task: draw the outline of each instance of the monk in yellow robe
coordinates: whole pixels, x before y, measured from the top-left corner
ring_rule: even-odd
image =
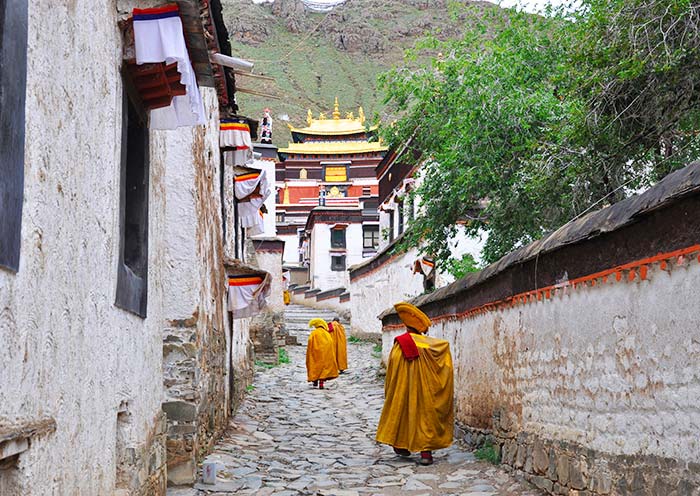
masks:
[[[288,290],[284,290],[283,293],[283,299],[284,305],[289,305],[291,301],[291,296],[289,291]]]
[[[423,312],[411,304],[402,302],[394,305],[399,317],[409,331],[397,337],[390,353],[385,383],[385,401],[378,428],[376,441],[392,446],[399,456],[410,457],[412,452],[421,452],[420,464],[429,465],[433,463],[432,450],[449,447],[452,443],[454,419],[453,406],[453,367],[448,341],[425,336],[431,322]]]
[[[328,324],[330,333],[333,338],[336,354],[337,366],[341,374],[348,368],[347,355],[347,340],[345,330],[338,317],[335,317],[333,321]]]
[[[338,371],[335,354],[335,347],[333,339],[329,331],[328,324],[322,319],[316,318],[309,321],[309,326],[315,329],[310,333],[308,340],[306,356],[307,380],[320,389],[324,389],[324,384],[326,380],[333,379],[338,377]]]

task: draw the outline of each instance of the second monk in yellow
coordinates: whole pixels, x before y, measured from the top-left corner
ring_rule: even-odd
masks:
[[[433,462],[432,451],[450,446],[452,442],[454,418],[453,407],[453,368],[448,341],[422,335],[428,330],[431,323],[428,317],[416,307],[407,303],[399,303],[394,306],[402,322],[406,325],[408,332],[397,337],[390,353],[385,384],[385,401],[379,424],[376,438],[378,442],[393,446],[396,453],[402,456],[410,456],[412,452],[421,452],[420,464],[428,465]]]
[[[323,319],[316,318],[309,321],[309,326],[315,329],[309,334],[306,356],[307,380],[320,389],[324,389],[324,381],[330,379],[336,378],[339,374],[336,361],[335,344],[332,337],[329,332],[328,325]]]

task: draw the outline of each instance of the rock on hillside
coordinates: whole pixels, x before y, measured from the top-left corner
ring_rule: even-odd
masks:
[[[311,108],[314,112],[330,110],[334,97],[339,96],[342,110],[353,110],[362,105],[368,116],[382,116],[382,97],[377,90],[377,76],[403,61],[403,52],[425,34],[430,33],[442,38],[458,36],[469,16],[478,16],[480,9],[494,5],[484,2],[463,2],[478,7],[456,17],[450,15],[449,0],[349,0],[326,14],[309,10],[301,0],[276,0],[272,3],[253,4],[251,0],[222,0],[225,21],[229,31],[235,55],[255,61],[255,72],[275,77],[277,82],[271,83],[242,76],[238,79],[240,87],[253,89],[278,96],[280,101],[239,93],[238,98],[242,113],[259,118],[264,107],[271,107],[274,118],[282,114],[288,114],[294,123],[301,124],[306,116],[306,109]],[[289,137],[287,130],[278,121],[272,135],[276,144],[285,145]]]

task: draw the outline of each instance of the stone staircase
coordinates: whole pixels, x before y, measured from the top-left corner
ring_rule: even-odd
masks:
[[[335,312],[330,310],[317,309],[295,304],[291,304],[285,307],[285,327],[290,336],[297,337],[299,344],[306,344],[309,334],[311,330],[308,326],[309,321],[314,318],[320,318],[329,322],[339,315]],[[349,323],[340,321],[347,328]]]

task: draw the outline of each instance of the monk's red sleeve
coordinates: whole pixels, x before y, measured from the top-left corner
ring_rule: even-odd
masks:
[[[407,332],[396,337],[394,341],[398,343],[405,358],[410,361],[418,358],[419,354],[419,350],[415,342],[411,336],[411,334]]]

